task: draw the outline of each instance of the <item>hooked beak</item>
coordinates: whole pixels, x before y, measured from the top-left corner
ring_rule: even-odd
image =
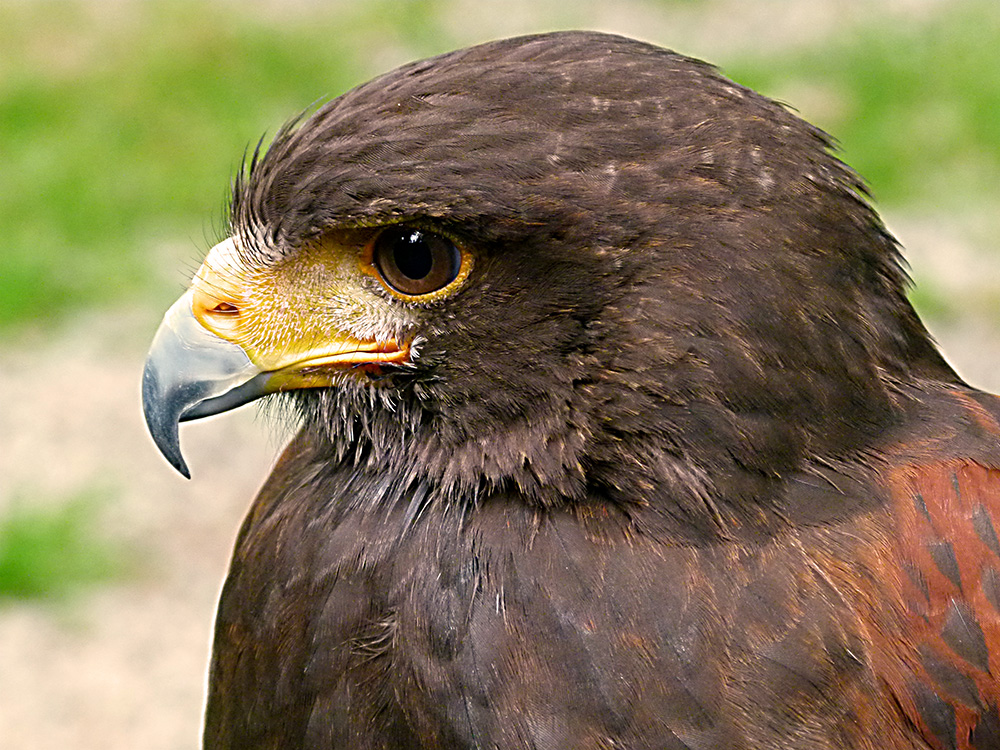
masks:
[[[179,423],[224,412],[277,391],[330,386],[337,372],[357,366],[406,362],[410,347],[392,342],[362,341],[341,333],[318,340],[315,334],[297,333],[295,326],[286,326],[284,338],[255,341],[250,332],[261,327],[260,315],[254,320],[255,304],[240,286],[241,275],[232,272],[238,257],[232,237],[213,248],[195,276],[191,288],[170,307],[154,337],[142,376],[142,405],[148,429],[160,452],[181,475],[191,478],[179,445]]]
[[[201,325],[192,313],[191,299],[192,293],[188,291],[170,307],[154,337],[142,376],[142,403],[147,426],[156,445],[172,466],[186,478],[190,478],[190,473],[180,451],[178,422],[182,422],[223,412],[261,397],[270,392],[267,387],[270,375],[254,365],[241,347],[220,338]]]

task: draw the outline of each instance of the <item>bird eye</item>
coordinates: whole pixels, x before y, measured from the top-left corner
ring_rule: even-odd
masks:
[[[376,237],[372,250],[372,263],[380,278],[394,291],[402,295],[413,296],[427,295],[442,289],[457,279],[462,271],[463,263],[463,254],[453,242],[444,236],[411,227],[388,227]]]

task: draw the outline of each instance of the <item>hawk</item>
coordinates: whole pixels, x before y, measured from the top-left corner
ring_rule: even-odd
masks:
[[[143,409],[163,455],[184,474],[177,425],[269,395],[302,423],[243,522],[219,604],[203,737],[206,749],[592,748],[1000,749],[1000,400],[967,386],[945,362],[908,301],[899,247],[873,210],[861,179],[832,154],[829,136],[703,63],[641,42],[599,33],[565,32],[496,41],[403,66],[339,97],[283,129],[234,181],[228,237],[215,246],[157,332],[143,376]]]

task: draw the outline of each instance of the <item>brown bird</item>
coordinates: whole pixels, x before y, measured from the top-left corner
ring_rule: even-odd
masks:
[[[168,459],[184,473],[176,425],[267,395],[291,406],[302,425],[252,506],[237,543],[217,618],[204,739],[206,748],[799,749],[1000,748],[1000,400],[966,386],[941,357],[908,301],[899,248],[871,207],[861,180],[831,153],[830,138],[774,102],[727,80],[705,63],[626,38],[577,31],[497,41],[404,66],[355,89],[281,131],[264,155],[255,155],[234,185],[229,237],[216,246],[158,332],[143,376],[144,407],[152,434]]]

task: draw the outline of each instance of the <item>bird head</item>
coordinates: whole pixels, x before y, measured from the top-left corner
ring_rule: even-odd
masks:
[[[255,154],[234,184],[228,237],[211,249],[187,293],[169,310],[153,344],[143,377],[144,408],[151,433],[168,460],[186,475],[176,424],[226,410],[267,394],[292,402],[329,457],[424,480],[454,497],[478,488],[511,487],[538,503],[580,502],[589,496],[643,498],[680,493],[721,499],[760,496],[760,486],[814,457],[855,451],[893,419],[898,382],[945,368],[905,298],[905,279],[896,245],[870,206],[859,178],[830,153],[830,139],[783,107],[726,79],[708,65],[644,43],[604,34],[568,32],[497,41],[407,65],[360,86],[281,130],[264,154]]]

